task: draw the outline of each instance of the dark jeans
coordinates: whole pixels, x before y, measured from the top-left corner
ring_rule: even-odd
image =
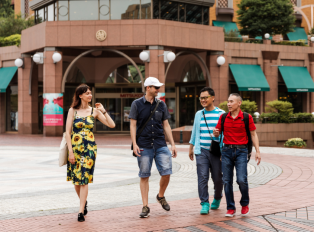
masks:
[[[247,177],[247,159],[248,153],[247,148],[231,148],[223,147],[222,152],[222,162],[223,180],[225,193],[227,204],[227,210],[236,210],[234,199],[233,188],[233,171],[235,166],[235,170],[236,168],[237,181],[240,191],[242,195],[240,202],[241,206],[247,206],[249,203],[249,189]]]
[[[209,150],[208,150],[201,148],[201,154],[195,156],[196,158],[197,169],[198,181],[198,187],[199,197],[202,203],[205,202],[209,202],[208,184],[209,178],[209,171],[210,169],[212,179],[214,183],[214,187],[215,191],[214,198],[219,201],[222,197],[223,184],[222,177],[221,161],[219,157],[210,154]]]

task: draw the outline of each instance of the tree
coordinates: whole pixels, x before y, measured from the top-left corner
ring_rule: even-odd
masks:
[[[0,0],[0,17],[7,17],[15,13],[14,12],[14,11],[12,7],[11,6],[11,0]]]
[[[33,17],[26,19],[22,19],[21,15],[16,15],[12,14],[6,18],[0,18],[0,37],[7,37],[11,35],[17,34],[21,34],[21,31],[25,29],[34,25],[34,19]]]
[[[238,19],[239,25],[243,28],[240,31],[241,35],[248,35],[251,37],[261,36],[264,38],[265,33],[269,33],[270,35],[281,34],[285,35],[286,34],[293,31],[294,26],[296,18],[293,14],[293,6],[290,0],[243,0],[238,4],[239,10],[237,11],[238,15]]]

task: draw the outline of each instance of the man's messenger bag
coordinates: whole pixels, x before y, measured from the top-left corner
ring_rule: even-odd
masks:
[[[149,117],[145,123],[141,129],[140,127],[140,129],[136,136],[136,143],[138,139],[148,123],[154,114],[158,107],[160,103],[160,100],[157,100],[157,102],[156,106]],[[133,142],[132,141],[131,147],[132,152],[133,150]],[[133,151],[133,156],[136,157],[137,157],[137,156]]]

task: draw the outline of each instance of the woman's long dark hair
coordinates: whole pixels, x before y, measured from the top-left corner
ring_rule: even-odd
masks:
[[[71,107],[71,108],[75,109],[79,109],[79,108],[81,104],[81,99],[82,98],[78,97],[89,90],[91,91],[91,89],[88,85],[84,84],[82,84],[78,86],[75,91],[72,102]]]

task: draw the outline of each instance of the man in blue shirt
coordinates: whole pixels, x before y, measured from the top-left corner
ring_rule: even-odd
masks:
[[[194,153],[195,153],[196,158],[198,181],[198,187],[199,197],[201,201],[202,208],[199,214],[205,215],[209,213],[209,209],[217,209],[219,208],[222,195],[223,186],[222,175],[222,166],[220,158],[209,152],[212,140],[220,141],[220,137],[216,138],[213,134],[213,130],[217,124],[220,117],[220,115],[226,112],[214,106],[215,94],[214,90],[208,87],[204,87],[201,91],[199,99],[201,104],[204,108],[196,113],[190,142],[189,156],[192,161],[194,160]],[[210,208],[209,199],[208,187],[209,175],[209,169],[214,183],[214,191],[215,189],[214,199]],[[193,151],[194,145],[195,147],[194,152]]]
[[[157,200],[161,205],[164,210],[169,211],[170,207],[165,198],[164,194],[169,183],[172,172],[172,157],[176,159],[177,152],[172,135],[171,128],[168,121],[170,117],[166,104],[162,101],[146,126],[138,139],[136,139],[136,135],[146,122],[158,103],[156,98],[159,92],[160,87],[165,84],[160,83],[158,79],[153,77],[148,77],[145,81],[144,85],[146,89],[146,93],[143,97],[133,101],[129,115],[130,121],[130,129],[133,146],[133,152],[137,157],[139,169],[140,186],[143,204],[142,212],[139,217],[144,218],[150,216],[150,209],[148,205],[149,178],[151,174],[151,170],[153,159],[161,176],[159,193],[157,195]],[[171,144],[172,154],[169,150],[166,143],[164,132],[165,132]]]

